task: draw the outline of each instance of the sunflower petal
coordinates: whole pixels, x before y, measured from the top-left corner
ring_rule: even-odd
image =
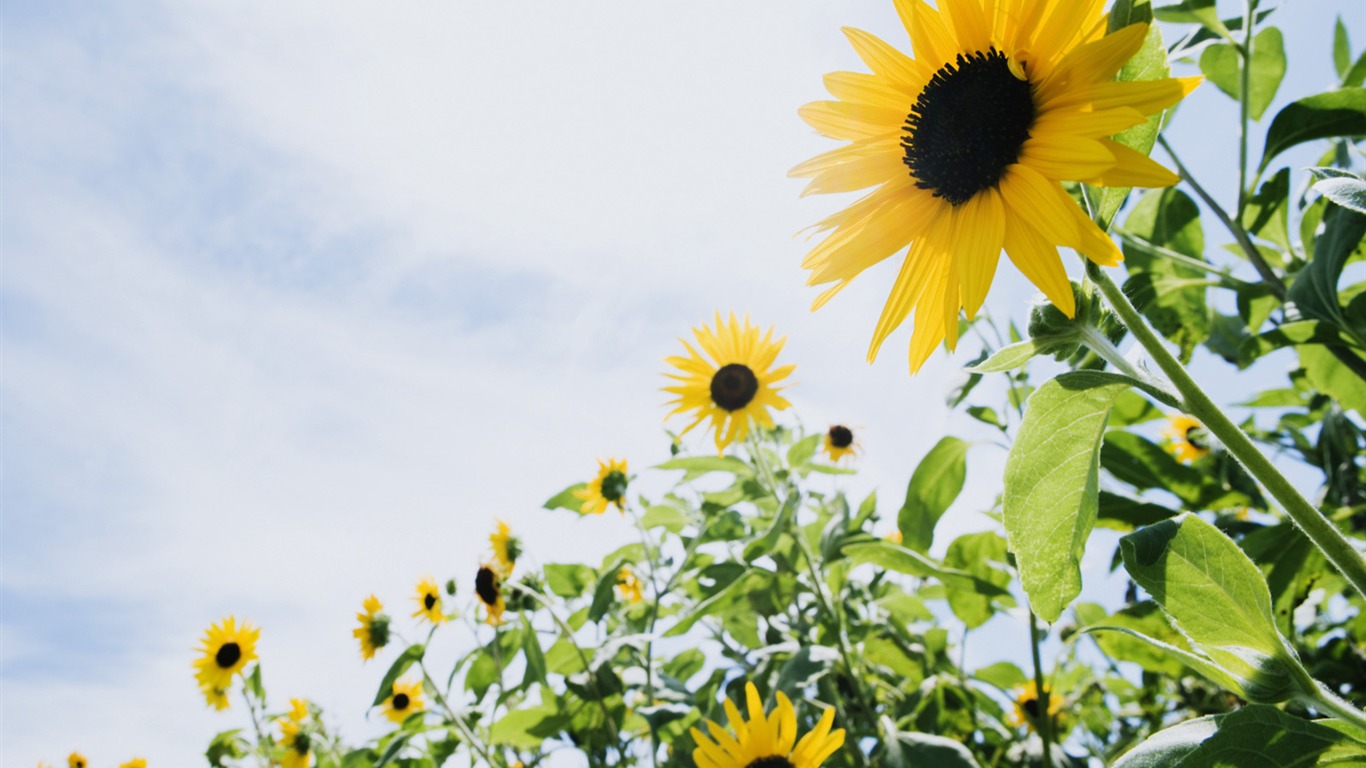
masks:
[[[983,302],[992,283],[998,262],[1006,227],[1004,206],[998,192],[993,188],[987,188],[955,210],[957,231],[953,237],[958,245],[955,251],[958,272],[961,281],[962,305],[969,319],[973,318]]]
[[[1026,140],[1021,148],[1019,163],[1026,166],[1051,180],[1073,180],[1097,176],[1115,165],[1114,155],[1098,141],[1077,136],[1047,135],[1035,135]]]
[[[1107,139],[1100,140],[1115,156],[1116,162],[1114,167],[1091,179],[1083,179],[1086,183],[1103,186],[1157,188],[1172,186],[1180,181],[1180,177],[1146,155]]]
[[[1051,244],[1030,225],[1022,221],[1014,221],[1007,230],[1005,236],[1005,249],[1012,262],[1053,304],[1069,317],[1075,316],[1075,298],[1056,246]]]

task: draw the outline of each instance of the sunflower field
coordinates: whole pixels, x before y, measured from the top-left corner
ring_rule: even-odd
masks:
[[[826,75],[830,98],[792,107],[831,147],[791,169],[811,193],[860,193],[819,221],[804,266],[819,309],[868,268],[889,259],[898,267],[868,342],[870,363],[894,334],[905,333],[910,376],[942,349],[971,360],[947,407],[984,428],[1007,454],[1003,474],[977,473],[993,528],[947,538],[938,525],[966,488],[971,439],[945,434],[924,456],[908,457],[905,497],[859,489],[860,425],[802,426],[788,397],[796,384],[783,330],[741,313],[716,311],[661,353],[667,432],[656,456],[604,457],[573,486],[545,488],[544,514],[616,521],[635,541],[591,562],[544,562],[507,523],[490,518],[485,559],[412,576],[412,593],[357,595],[354,667],[333,672],[368,680],[374,696],[351,705],[388,721],[384,735],[361,742],[339,731],[316,702],[268,692],[271,669],[289,662],[257,653],[263,633],[246,606],[232,616],[210,617],[185,681],[223,721],[204,751],[213,768],[379,768],[613,766],[731,768],[988,768],[1008,766],[1366,766],[1366,421],[1366,162],[1366,50],[1331,18],[1336,88],[1292,96],[1280,111],[1268,112],[1287,67],[1278,14],[1313,12],[1313,4],[1244,2],[1237,15],[1222,17],[1213,0],[937,0],[893,0],[909,40],[887,41],[856,29],[843,30],[866,70]],[[1217,199],[1185,162],[1208,147],[1171,145],[1162,134],[1194,88],[1217,89],[1236,105],[1236,122],[1206,128],[1238,146],[1236,199]],[[1028,317],[993,313],[988,295],[1002,255],[1042,293]],[[1261,357],[1276,354],[1291,364],[1235,403],[1221,393]],[[1007,644],[1023,651],[986,665],[964,663],[966,648]],[[1102,589],[1082,589],[1087,547],[1110,564]],[[1284,161],[1290,149],[1318,154],[1308,169]],[[643,473],[669,488],[646,496]]]

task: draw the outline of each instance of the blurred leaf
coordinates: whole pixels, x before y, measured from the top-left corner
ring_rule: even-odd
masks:
[[[259,702],[264,706],[266,699],[266,695],[262,680],[261,664],[258,661],[252,668],[250,673],[246,676],[245,685],[246,690]]]
[[[580,564],[558,564],[552,563],[544,566],[544,573],[547,586],[552,593],[562,598],[574,598],[583,594],[596,575],[595,571],[588,566]]]
[[[1258,768],[1297,768],[1319,765],[1360,765],[1366,762],[1366,748],[1348,735],[1321,722],[1310,722],[1269,706],[1252,704],[1230,713],[1189,721],[1159,732],[1119,759],[1113,768],[1213,768],[1217,766],[1254,766]]]
[[[883,742],[882,749],[883,755],[872,763],[880,767],[896,768],[980,768],[979,764],[969,750],[956,740],[928,733],[912,732],[902,732]]]
[[[1253,120],[1259,120],[1273,99],[1286,72],[1286,61],[1282,34],[1278,28],[1269,27],[1254,35],[1252,63],[1249,75],[1249,112]],[[1235,100],[1241,99],[1241,58],[1237,48],[1233,44],[1224,43],[1208,46],[1200,56],[1200,68],[1210,81]]]
[[[971,677],[1005,691],[1024,686],[1029,679],[1018,666],[1011,662],[1001,661],[978,669]]]
[[[839,658],[838,652],[831,648],[819,645],[804,645],[789,657],[780,668],[775,690],[781,690],[793,700],[798,700],[803,697],[804,692],[832,669]]]
[[[776,545],[783,534],[789,531],[801,498],[800,493],[794,492],[789,494],[769,528],[762,536],[750,542],[743,551],[743,559],[747,562],[751,562],[770,553]]]
[[[212,739],[205,753],[209,763],[213,768],[228,768],[232,761],[245,757],[250,746],[247,741],[239,736],[241,729],[233,729],[218,733]]]
[[[642,525],[648,529],[662,527],[674,534],[680,533],[691,521],[686,513],[674,507],[665,505],[656,505],[648,508],[642,517]]]
[[[1287,642],[1280,636],[1274,621],[1268,589],[1260,571],[1231,539],[1201,518],[1190,514],[1142,529],[1121,539],[1121,550],[1126,570],[1163,608],[1194,647],[1239,682],[1239,695],[1257,702],[1283,701],[1297,693],[1304,673]]]
[[[1282,324],[1267,332],[1249,337],[1244,343],[1242,353],[1253,359],[1280,348],[1305,344],[1349,345],[1351,341],[1341,335],[1332,324],[1316,320],[1299,320]]]
[[[1127,426],[1164,418],[1163,413],[1150,402],[1146,397],[1135,391],[1124,391],[1116,398],[1111,411],[1109,423],[1116,426]]]
[[[1113,4],[1107,18],[1107,31],[1111,33],[1136,23],[1150,23],[1153,18],[1153,11],[1150,0],[1117,0]]]
[[[1286,251],[1290,250],[1287,209],[1290,185],[1290,168],[1281,168],[1269,179],[1263,182],[1255,194],[1250,197],[1243,211],[1242,222],[1245,229],[1252,235],[1275,243]]]
[[[1113,430],[1106,434],[1101,454],[1101,466],[1116,478],[1140,490],[1159,489],[1167,490],[1188,504],[1196,504],[1202,499],[1202,488],[1207,479],[1199,470],[1178,461],[1166,450],[1146,438],[1132,432]]]
[[[1342,207],[1360,214],[1366,214],[1366,181],[1355,175],[1339,169],[1327,168],[1309,168],[1317,180],[1313,185],[1314,189],[1327,198]]]
[[[395,734],[385,749],[380,755],[379,759],[374,764],[374,768],[382,768],[394,761],[413,734],[405,731]]]
[[[412,644],[399,655],[392,664],[382,679],[372,706],[379,706],[393,694],[393,684],[412,664],[422,659],[425,652],[425,646],[421,644]]]
[[[1126,532],[1167,519],[1177,514],[1177,512],[1158,504],[1140,501],[1102,490],[1099,495],[1099,508],[1097,525],[1110,529]]]
[[[482,699],[485,693],[492,684],[498,680],[499,671],[497,662],[490,652],[484,648],[479,648],[472,652],[473,659],[465,675],[464,684],[466,690],[472,692],[477,700]],[[388,690],[392,692],[391,688],[382,690]]]
[[[1170,75],[1167,55],[1158,24],[1151,24],[1144,42],[1139,50],[1120,70],[1116,79],[1121,82],[1128,81],[1164,79]],[[1113,136],[1111,140],[1146,155],[1151,152],[1162,124],[1171,110],[1170,109],[1149,116],[1146,121]],[[1104,187],[1097,189],[1087,188],[1087,196],[1094,195],[1096,201],[1094,217],[1102,230],[1108,230],[1112,219],[1123,204],[1130,190],[1124,187]],[[1146,2],[1127,4],[1133,7],[1122,10],[1118,2],[1112,10],[1109,22],[1113,31],[1117,16],[1132,23],[1140,20],[1143,13],[1152,13]],[[1208,0],[1209,12],[1213,14],[1213,0]],[[1203,4],[1207,0],[1187,0]],[[1213,19],[1217,24],[1218,18],[1214,15]]]
[[[1344,88],[1361,87],[1366,80],[1366,51],[1365,49],[1348,71],[1342,78],[1341,85]]]
[[[902,534],[904,546],[923,553],[928,551],[933,541],[934,529],[938,521],[961,492],[966,477],[966,456],[969,444],[953,436],[946,436],[933,446],[916,468],[908,485],[905,500],[898,514],[898,528]]]
[[[1108,615],[1098,606],[1101,615],[1086,615],[1086,626],[1105,625],[1127,629],[1190,652],[1190,645],[1167,621],[1156,602],[1143,601],[1125,607],[1119,611]],[[1117,661],[1134,662],[1147,671],[1173,678],[1179,678],[1184,672],[1184,665],[1176,658],[1130,635],[1116,632],[1097,632],[1090,635],[1108,656]],[[1078,617],[1082,616],[1082,611],[1078,610]]]
[[[1155,8],[1153,12],[1155,18],[1161,21],[1172,23],[1195,23],[1199,24],[1223,37],[1228,37],[1228,30],[1217,15],[1215,0],[1182,0],[1180,2]]]
[[[674,637],[685,633],[700,619],[712,612],[714,608],[728,600],[734,594],[743,593],[750,582],[742,576],[731,581],[723,588],[697,604],[672,627],[664,633],[664,637]]]
[[[526,614],[522,613],[521,620],[523,629],[522,636],[522,647],[526,664],[522,685],[529,686],[533,683],[540,683],[545,684],[547,680],[547,663],[541,646],[539,637]]]
[[[579,513],[584,502],[574,495],[575,493],[588,487],[586,483],[577,483],[566,488],[545,502],[543,508],[550,510],[563,509]]]
[[[491,743],[523,750],[534,750],[539,748],[547,737],[555,735],[567,724],[569,718],[557,709],[542,706],[534,708],[510,711],[492,725],[489,731],[489,739]]]
[[[961,570],[946,567],[925,555],[887,541],[876,540],[848,544],[842,549],[854,564],[871,563],[883,568],[924,578],[935,578],[947,586],[968,590],[975,590],[982,594],[993,596],[1009,595],[1009,591]]]
[[[616,559],[600,572],[588,614],[589,621],[596,622],[601,620],[611,608],[615,598],[615,590],[623,563],[622,559]]]
[[[1271,160],[1285,150],[1302,143],[1322,139],[1366,134],[1366,88],[1350,87],[1310,96],[1287,105],[1274,118],[1267,132],[1263,156],[1258,169],[1259,173],[1264,172]]]
[[[992,531],[960,535],[948,546],[944,561],[945,565],[971,574],[983,581],[996,585],[1002,592],[1006,591],[1012,579],[1010,572],[1004,568],[1008,558],[1005,539]],[[996,598],[971,590],[967,590],[950,586],[948,593],[948,602],[951,610],[970,630],[985,623],[995,615],[995,602],[1003,603],[1005,607],[1013,607],[1015,600],[1008,598]]]
[[[804,438],[794,443],[787,452],[787,459],[789,466],[796,467],[807,463],[814,455],[823,438],[823,434],[818,433]]]
[[[1319,345],[1306,345],[1297,347],[1300,363],[1314,388],[1330,396],[1345,409],[1353,410],[1360,414],[1366,414],[1366,383],[1338,359],[1329,348]],[[1346,354],[1353,355],[1366,361],[1362,356],[1347,349]]]
[[[1350,45],[1347,31],[1339,14],[1335,21],[1333,39],[1332,56],[1335,70],[1340,80],[1345,77],[1351,65],[1350,50]]]
[[[672,470],[682,470],[686,473],[680,482],[686,482],[712,472],[724,472],[732,474],[739,478],[749,478],[754,476],[753,468],[745,462],[737,458],[726,456],[720,457],[708,456],[676,458],[656,466],[655,469]]]
[[[663,672],[681,682],[686,683],[689,679],[702,670],[706,661],[705,653],[696,648],[688,648],[681,651],[673,658],[665,662],[662,666]]]
[[[1041,386],[1030,398],[1005,470],[1004,521],[1024,590],[1036,614],[1052,623],[1081,589],[1080,560],[1096,518],[1100,444],[1110,409],[1116,397],[1131,386],[1131,379],[1108,373],[1083,371],[1063,374]]]
[[[362,748],[349,751],[343,757],[340,764],[341,768],[371,768],[379,758],[379,754],[375,750],[368,748]]]

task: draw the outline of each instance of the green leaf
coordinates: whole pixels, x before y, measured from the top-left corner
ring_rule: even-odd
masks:
[[[1119,759],[1113,768],[1215,768],[1219,766],[1238,766],[1242,768],[1304,768],[1317,765],[1361,765],[1366,762],[1366,748],[1347,734],[1326,724],[1337,721],[1310,722],[1269,706],[1252,704],[1230,713],[1189,721],[1159,732]]]
[[[1110,408],[1117,396],[1131,386],[1131,379],[1113,374],[1089,371],[1063,374],[1040,387],[1029,399],[1022,424],[1005,465],[1004,522],[1011,550],[1015,553],[1022,585],[1035,612],[1047,622],[1056,621],[1067,604],[1081,591],[1080,563],[1085,544],[1096,520],[1100,445]]]
[[[1366,216],[1331,204],[1323,215],[1324,231],[1315,244],[1313,258],[1297,275],[1287,293],[1287,301],[1293,303],[1299,314],[1306,318],[1332,322],[1341,327],[1345,326],[1345,318],[1339,303],[1337,285],[1342,271],[1350,255],[1359,247],[1366,232]]]
[[[1344,88],[1361,87],[1366,80],[1366,51],[1365,49],[1342,78],[1341,85]]]
[[[1159,603],[1197,650],[1238,682],[1237,694],[1255,702],[1281,702],[1300,692],[1308,676],[1276,628],[1268,588],[1259,569],[1230,538],[1197,516],[1186,515],[1139,530],[1121,539],[1121,551],[1126,571]]]
[[[266,695],[262,680],[261,664],[259,662],[252,667],[250,674],[246,677],[245,686],[246,690],[253,695],[257,701],[264,705]]]
[[[394,736],[378,759],[374,764],[374,768],[382,768],[394,761],[413,734],[409,732],[400,732]]]
[[[1038,343],[1031,339],[1006,346],[998,350],[985,360],[979,363],[963,369],[970,373],[991,373],[1009,371],[1023,366],[1033,357],[1040,354],[1045,354],[1047,350],[1040,347]]]
[[[547,586],[552,593],[562,598],[574,598],[583,594],[587,587],[593,580],[596,574],[591,567],[580,564],[558,564],[552,563],[544,566],[543,570]]]
[[[576,496],[575,493],[588,487],[586,483],[577,483],[566,488],[552,497],[544,503],[543,508],[550,510],[563,509],[580,513],[584,501]]]
[[[882,568],[923,578],[934,578],[950,588],[976,591],[981,594],[996,597],[1009,595],[1009,590],[961,570],[947,567],[920,553],[888,541],[874,540],[846,544],[842,549],[854,565],[870,563]]]
[[[1250,197],[1243,213],[1242,222],[1245,229],[1253,235],[1275,243],[1286,251],[1290,250],[1287,210],[1290,184],[1290,168],[1281,168],[1274,176],[1263,183],[1255,194]]]
[[[382,679],[372,706],[379,706],[393,694],[393,684],[412,664],[422,659],[425,652],[425,646],[421,644],[412,644],[399,655],[392,664]]]
[[[489,731],[489,740],[494,744],[525,750],[534,750],[540,747],[546,738],[560,731],[568,720],[568,715],[562,715],[557,709],[542,706],[531,709],[515,710],[509,712],[493,724]]]
[[[1113,493],[1102,491],[1099,495],[1099,509],[1097,525],[1105,528],[1127,532],[1175,516],[1177,512],[1158,504],[1143,502]]]
[[[1332,54],[1335,70],[1340,80],[1345,77],[1351,65],[1350,45],[1347,31],[1339,14],[1335,21]]]
[[[642,517],[641,522],[645,528],[650,529],[661,527],[675,534],[679,533],[692,522],[686,512],[675,507],[666,505],[656,505],[648,508]]]
[[[1003,691],[1007,691],[1024,686],[1029,678],[1018,666],[1011,662],[1001,661],[979,669],[972,674],[973,678],[993,686]]]
[[[1264,151],[1258,172],[1264,171],[1272,159],[1284,151],[1299,144],[1320,139],[1366,134],[1366,88],[1350,87],[1310,96],[1287,105],[1274,118],[1267,132]]]
[[[1126,243],[1123,248],[1130,277],[1125,283],[1124,290],[1157,330],[1180,346],[1182,361],[1188,361],[1194,349],[1210,335],[1211,315],[1206,299],[1208,276],[1199,270],[1153,254],[1146,249]],[[1198,204],[1182,191],[1172,188],[1145,193],[1126,220],[1124,228],[1147,241],[1203,262],[1204,240]]]
[[[754,476],[754,470],[749,464],[737,458],[726,456],[719,457],[709,456],[676,458],[656,466],[655,469],[674,470],[684,470],[685,474],[680,482],[686,482],[712,472],[725,472],[733,474],[738,478],[750,478]]]
[[[1359,414],[1366,414],[1366,383],[1336,357],[1330,348],[1319,345],[1305,345],[1297,348],[1301,366],[1305,369],[1307,379],[1314,388],[1330,396],[1346,409],[1354,410]],[[1344,350],[1345,354],[1361,356],[1350,350]]]
[[[955,437],[948,436],[941,439],[920,462],[910,480],[903,505],[898,513],[898,527],[903,537],[904,546],[923,553],[928,551],[933,541],[934,527],[962,490],[966,474],[966,456],[969,444]]]
[[[216,734],[211,741],[205,755],[213,768],[227,768],[235,761],[245,756],[250,745],[247,741],[238,735],[242,729],[233,729]]]
[[[986,531],[959,536],[948,546],[944,561],[945,565],[971,574],[981,580],[996,585],[1002,592],[1006,591],[1012,579],[1010,572],[1006,569],[1007,549],[1005,540],[995,532]],[[970,630],[980,626],[996,615],[996,604],[1005,604],[1001,607],[1013,607],[1014,599],[1003,600],[971,590],[949,587],[947,596],[950,609]]]
[[[614,601],[615,590],[623,563],[622,559],[617,559],[601,571],[595,588],[592,602],[588,614],[588,619],[593,622],[601,620],[610,609]]]
[[[1338,169],[1326,168],[1311,168],[1310,170],[1318,180],[1313,185],[1313,189],[1344,208],[1360,214],[1366,214],[1366,181],[1355,175]]]
[[[527,615],[523,612],[521,619],[523,630],[522,637],[523,653],[526,663],[522,686],[528,686],[534,683],[547,683],[547,664],[538,636]]]
[[[733,595],[744,592],[751,583],[743,574],[709,597],[696,604],[691,611],[682,618],[672,627],[664,633],[663,637],[673,637],[686,633],[699,620],[730,600]]]
[[[1254,35],[1252,64],[1249,74],[1250,87],[1249,112],[1253,120],[1259,120],[1273,99],[1286,72],[1286,61],[1282,34],[1278,28],[1269,27]],[[1241,58],[1235,45],[1225,43],[1208,46],[1203,52],[1200,59],[1201,70],[1219,89],[1236,100],[1241,100]]]
[[[1170,67],[1158,24],[1151,24],[1144,42],[1137,53],[1121,68],[1116,79],[1120,82],[1163,79],[1170,75]],[[1146,121],[1113,136],[1113,141],[1148,156],[1156,142],[1158,132],[1171,109],[1148,116]],[[1102,230],[1108,230],[1111,221],[1123,204],[1130,190],[1124,187],[1103,187],[1098,190],[1087,188],[1088,195],[1094,195],[1096,201],[1094,217]],[[1116,3],[1109,21],[1113,32],[1120,4]],[[1134,8],[1122,13],[1124,18],[1135,18],[1135,12],[1141,4],[1133,3]],[[1208,0],[1209,10],[1213,14],[1213,0]],[[1151,9],[1143,2],[1143,9],[1151,15]],[[1200,2],[1205,0],[1190,0]]]
[[[818,433],[804,438],[794,443],[787,452],[787,459],[789,466],[796,467],[807,463],[814,455],[824,435]]]
[[[1184,638],[1168,623],[1157,604],[1151,601],[1142,601],[1128,606],[1107,616],[1104,609],[1095,605],[1078,605],[1076,612],[1079,618],[1084,618],[1084,627],[1105,626],[1130,630],[1137,635],[1155,639],[1187,652],[1191,650]],[[1132,635],[1121,632],[1095,632],[1092,636],[1103,651],[1114,660],[1136,663],[1145,670],[1171,678],[1181,677],[1184,668],[1180,659]]]
[[[1158,20],[1171,23],[1197,23],[1222,37],[1229,37],[1228,30],[1217,15],[1215,0],[1181,0],[1181,2],[1156,8],[1153,13]]]
[[[743,559],[748,563],[770,553],[777,544],[782,535],[790,530],[802,495],[794,492],[789,494],[787,498],[775,517],[769,529],[760,537],[750,542],[743,551]]]
[[[1150,0],[1116,0],[1112,6],[1107,19],[1107,32],[1111,33],[1136,23],[1150,23],[1153,18],[1153,11]]]
[[[874,761],[874,765],[890,768],[925,768],[929,766],[936,768],[980,768],[979,764],[969,750],[956,740],[947,737],[917,732],[901,732],[884,743],[882,756]]]

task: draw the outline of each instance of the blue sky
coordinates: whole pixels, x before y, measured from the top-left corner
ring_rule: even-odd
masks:
[[[869,367],[863,355],[892,272],[876,268],[815,316],[798,262],[809,244],[792,234],[841,205],[827,196],[802,200],[787,168],[832,146],[795,118],[798,105],[822,97],[822,73],[861,67],[837,28],[854,25],[903,43],[890,2],[847,7],[768,1],[675,6],[614,2],[531,9],[482,4],[424,3],[391,8],[339,3],[9,4],[4,12],[3,397],[3,556],[0,670],[4,764],[56,761],[77,747],[102,766],[143,754],[155,765],[194,764],[211,734],[245,721],[205,710],[190,677],[191,651],[206,624],[231,612],[264,626],[261,651],[272,696],[317,698],[354,741],[380,729],[360,712],[382,670],[359,665],[350,628],[362,597],[375,591],[398,615],[419,575],[470,575],[495,517],[508,519],[540,562],[604,553],[632,535],[619,521],[540,512],[545,497],[593,472],[596,456],[626,456],[637,470],[666,458],[661,359],[716,309],[745,311],[789,336],[783,359],[799,364],[791,394],[803,423],[816,430],[836,421],[866,426],[857,496],[878,487],[887,506],[899,498],[914,463],[945,430],[943,396],[967,358],[937,355],[914,380],[906,376],[904,329]],[[1285,18],[1296,94],[1331,85],[1326,33],[1351,0],[1337,0]],[[950,527],[984,528],[970,512],[994,497],[1000,452],[974,448],[972,474],[979,482]],[[1186,146],[1232,102],[1204,85],[1173,133]],[[1003,267],[987,306],[1020,322],[1033,289]],[[1218,150],[1187,152],[1217,172]],[[1356,47],[1366,43],[1360,12],[1349,22]],[[643,473],[642,487],[659,490],[672,478]]]

